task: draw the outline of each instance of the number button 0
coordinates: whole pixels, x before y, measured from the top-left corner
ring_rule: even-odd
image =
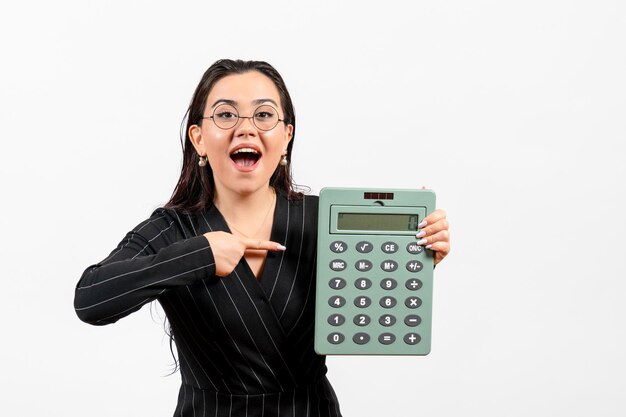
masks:
[[[342,253],[346,251],[347,250],[347,246],[345,242],[339,241],[335,241],[330,244],[330,250],[333,252],[338,253]]]
[[[342,343],[345,339],[344,335],[341,333],[336,332],[329,334],[329,335],[327,339],[329,343],[334,344],[338,344]]]

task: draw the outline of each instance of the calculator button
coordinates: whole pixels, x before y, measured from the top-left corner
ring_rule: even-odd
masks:
[[[361,253],[368,253],[372,251],[373,247],[372,243],[365,241],[360,241],[362,242],[358,242],[356,246],[357,251]]]
[[[329,265],[332,270],[335,271],[343,271],[346,267],[346,262],[342,260],[338,259],[331,261]]]
[[[404,322],[407,326],[414,327],[418,326],[421,322],[421,317],[417,315],[407,315],[404,320]]]
[[[336,333],[331,333],[327,338],[328,342],[332,344],[338,344],[342,343],[345,339],[344,335],[342,333],[334,332]]]
[[[420,307],[422,303],[422,300],[418,297],[413,297],[415,296],[411,297],[408,297],[405,301],[405,303],[406,307],[414,309]]]
[[[359,326],[366,326],[370,324],[371,320],[369,316],[368,315],[362,314],[363,315],[359,315],[355,316],[353,320],[354,324],[358,325]]]
[[[340,296],[333,296],[335,297],[331,297],[328,302],[331,307],[335,307],[336,308],[344,306],[346,302],[345,298],[344,298]]]
[[[335,241],[330,244],[330,250],[333,252],[338,253],[342,253],[346,251],[347,250],[347,246],[345,242],[339,241]]]
[[[409,333],[404,336],[404,342],[410,345],[415,345],[421,341],[421,337],[417,334],[415,333]]]
[[[381,298],[380,303],[380,305],[384,308],[393,308],[396,304],[397,303],[395,298],[393,297],[388,296],[386,297]]]
[[[422,253],[424,249],[423,246],[418,245],[415,243],[409,243],[406,248],[407,252],[411,253],[412,254],[418,254]]]
[[[381,263],[381,268],[382,270],[387,272],[391,272],[395,271],[398,267],[398,263],[392,260],[386,260]]]
[[[355,287],[358,289],[368,289],[371,287],[372,283],[369,279],[365,278],[360,278],[355,281]]]
[[[343,315],[339,314],[334,314],[328,317],[328,323],[331,325],[335,326],[339,326],[345,323],[345,318]]]
[[[387,327],[392,326],[396,323],[396,319],[395,316],[391,315],[382,315],[379,319],[379,323],[383,326]]]
[[[387,242],[386,242],[381,245],[381,250],[385,253],[389,254],[397,252],[398,248],[397,244],[394,242],[389,242],[391,241]]]
[[[373,265],[372,264],[369,260],[360,260],[355,263],[355,267],[358,271],[365,272],[371,270]]]
[[[395,335],[391,333],[384,333],[380,335],[378,339],[381,344],[387,345],[392,344],[395,340]]]
[[[353,337],[353,339],[354,343],[359,344],[365,344],[369,342],[370,340],[370,336],[366,333],[356,333]]]
[[[418,290],[423,287],[421,286],[423,285],[421,280],[414,278],[406,281],[405,285],[407,289],[412,290]]]
[[[363,296],[355,298],[354,303],[354,305],[360,308],[365,308],[370,306],[371,305],[371,301],[370,298]]]
[[[346,286],[346,282],[344,279],[336,277],[336,278],[331,279],[329,282],[329,286],[334,289],[341,289],[345,287]]]
[[[397,287],[397,283],[394,279],[388,278],[385,279],[383,279],[380,284],[381,288],[385,289],[386,290],[391,290]]]
[[[418,272],[422,270],[423,266],[423,264],[419,261],[409,261],[406,265],[406,269],[411,272]]]

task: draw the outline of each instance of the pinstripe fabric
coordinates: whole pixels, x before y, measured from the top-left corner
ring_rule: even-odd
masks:
[[[227,278],[216,278],[213,255],[203,234],[210,231],[230,231],[215,206],[196,216],[163,209],[156,210],[151,217],[134,228],[105,260],[86,269],[76,287],[75,308],[81,320],[96,325],[112,323],[154,300],[160,301],[171,325],[179,357],[182,383],[174,416],[228,416],[297,417],[302,416],[341,417],[336,397],[326,377],[325,358],[313,352],[314,288],[318,199],[308,195],[302,201],[290,201],[280,193],[276,202],[271,240],[286,244],[286,252],[269,252],[261,277],[257,281],[244,258]]]

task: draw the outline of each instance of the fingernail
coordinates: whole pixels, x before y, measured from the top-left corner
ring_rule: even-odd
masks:
[[[425,220],[422,221],[422,222],[418,224],[418,229],[420,229],[426,226],[427,225],[427,221]]]
[[[426,234],[426,232],[422,230],[423,231],[421,231],[414,236],[417,238],[421,238],[425,236]]]
[[[427,243],[427,239],[423,238],[425,239],[422,239],[416,242],[416,244],[421,246]]]
[[[432,244],[428,244],[430,245],[426,245],[425,248],[426,249],[431,249],[432,248]]]
[[[286,247],[282,245],[278,244],[277,247],[277,249],[282,251],[286,250]]]

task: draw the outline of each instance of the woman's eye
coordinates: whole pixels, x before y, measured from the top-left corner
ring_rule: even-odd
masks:
[[[256,118],[260,119],[264,119],[273,117],[273,114],[269,112],[265,111],[260,111],[262,112],[257,112],[255,115]]]
[[[228,119],[235,118],[238,116],[234,113],[230,112],[219,112],[221,113],[217,113],[216,116],[221,119]]]

